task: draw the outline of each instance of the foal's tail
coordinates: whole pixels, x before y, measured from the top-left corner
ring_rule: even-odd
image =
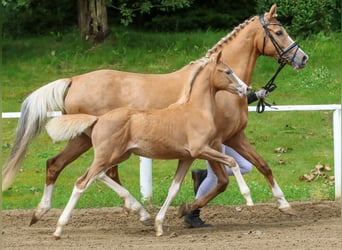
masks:
[[[86,131],[87,129],[92,127],[94,123],[98,120],[98,117],[92,115],[82,114],[72,114],[68,115],[63,115],[52,119],[47,123],[46,128],[47,132],[54,142],[60,141],[64,141],[69,140],[73,138]]]
[[[18,172],[21,163],[25,155],[28,146],[34,138],[40,134],[46,123],[48,112],[57,110],[64,111],[64,99],[67,90],[71,83],[71,79],[61,79],[50,83],[36,90],[27,97],[22,104],[21,109],[21,116],[18,122],[15,141],[14,142],[12,150],[9,157],[2,170],[2,191],[6,190],[13,182]]]

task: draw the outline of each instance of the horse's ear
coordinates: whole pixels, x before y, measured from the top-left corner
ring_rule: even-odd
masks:
[[[216,59],[216,64],[219,63],[220,59],[222,55],[222,51],[221,51],[217,54]]]
[[[268,14],[269,16],[269,18],[276,17],[277,15],[276,11],[277,7],[276,4],[273,4],[270,9]]]

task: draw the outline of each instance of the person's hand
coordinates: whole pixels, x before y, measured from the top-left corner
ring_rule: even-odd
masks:
[[[269,91],[265,90],[266,89],[262,89],[256,92],[255,93],[258,99],[264,99],[269,95]]]

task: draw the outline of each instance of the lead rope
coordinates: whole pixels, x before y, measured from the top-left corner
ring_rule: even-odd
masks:
[[[276,85],[274,82],[276,78],[279,73],[283,68],[286,64],[285,62],[281,62],[276,72],[273,76],[263,88],[264,89],[270,93],[275,90],[277,86]],[[256,109],[257,113],[263,113],[265,109],[266,106],[276,109],[276,108],[271,106],[271,104],[267,103],[264,98],[260,98],[257,104]]]
[[[271,92],[277,87],[275,83],[274,82],[278,74],[283,68],[286,64],[285,62],[281,62],[283,56],[294,48],[297,47],[295,52],[291,60],[291,64],[294,59],[296,55],[299,48],[299,45],[295,42],[294,42],[288,47],[284,50],[282,50],[276,41],[267,28],[268,25],[277,25],[281,26],[281,24],[279,23],[266,23],[264,19],[264,16],[260,15],[259,19],[264,29],[264,41],[262,50],[262,54],[264,54],[264,52],[266,41],[267,36],[268,36],[278,53],[278,60],[279,66],[275,74],[263,88],[264,89],[270,93]],[[264,112],[266,106],[273,108],[270,104],[266,102],[264,98],[260,98],[256,107],[256,112],[260,113]]]

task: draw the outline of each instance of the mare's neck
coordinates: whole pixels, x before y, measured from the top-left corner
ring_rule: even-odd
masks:
[[[254,23],[259,21],[256,19],[248,24],[236,33],[235,37],[232,38],[225,43],[223,43],[221,48],[222,52],[222,56],[221,59],[224,63],[228,64],[241,80],[243,80],[246,84],[250,85],[252,76],[257,58],[261,55],[260,54],[256,46],[257,46],[255,41],[258,29]]]

